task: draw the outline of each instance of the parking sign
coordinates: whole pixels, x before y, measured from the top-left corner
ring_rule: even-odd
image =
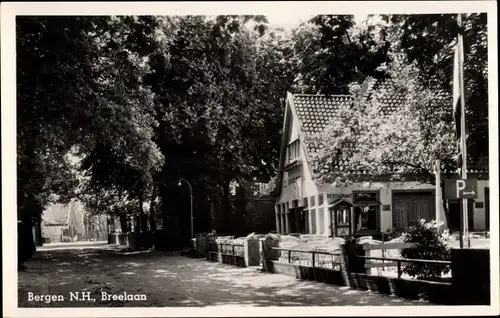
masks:
[[[445,199],[475,199],[478,197],[477,184],[477,179],[457,179],[455,180],[445,180]]]

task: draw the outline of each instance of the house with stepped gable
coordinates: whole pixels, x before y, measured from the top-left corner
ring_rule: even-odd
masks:
[[[375,235],[403,229],[412,221],[422,219],[436,219],[438,212],[440,219],[445,219],[443,208],[436,212],[435,195],[435,185],[413,181],[372,180],[367,174],[365,182],[358,182],[346,187],[336,187],[330,184],[320,184],[314,178],[319,172],[313,168],[312,155],[317,149],[315,145],[307,144],[307,136],[322,131],[335,116],[340,107],[353,103],[355,98],[367,98],[374,92],[387,89],[390,84],[388,80],[378,81],[372,78],[367,78],[356,95],[323,95],[287,94],[284,117],[283,134],[280,155],[280,162],[275,191],[275,213],[276,229],[278,233],[297,233],[318,234],[330,237],[353,235]],[[469,178],[478,179],[479,198],[469,203],[469,230],[483,230],[489,228],[489,194],[488,165],[487,161],[469,163],[468,172]],[[459,225],[460,203],[449,201],[448,206],[450,213],[449,227],[456,230]],[[382,108],[389,111],[404,102],[404,97],[395,95],[382,100]],[[363,175],[363,170],[355,172]],[[336,169],[343,169],[340,164]]]

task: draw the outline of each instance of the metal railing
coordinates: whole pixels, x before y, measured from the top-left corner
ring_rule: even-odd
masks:
[[[451,265],[451,261],[435,260],[417,259],[395,258],[376,257],[372,256],[367,256],[359,255],[356,257],[362,258],[368,260],[377,260],[382,261],[383,267],[387,267],[396,266],[397,268],[397,273],[399,279],[402,275],[402,263],[413,263],[428,264],[432,264]],[[369,268],[379,266],[375,262],[370,264],[365,264],[365,268]],[[391,262],[390,264],[384,263],[386,261]]]
[[[208,246],[208,251],[217,253],[220,252],[222,256],[223,255],[232,256],[237,256],[244,257],[244,244],[234,243],[217,243],[211,242]]]
[[[272,250],[280,251],[278,259],[279,262],[316,268],[320,268],[336,270],[340,270],[340,262],[339,258],[341,255],[340,251],[331,252],[321,251],[315,251],[294,249],[290,249],[273,247]]]

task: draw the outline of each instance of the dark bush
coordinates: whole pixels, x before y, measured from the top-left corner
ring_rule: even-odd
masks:
[[[407,232],[402,235],[402,238],[405,243],[417,243],[418,247],[403,249],[400,254],[405,258],[412,259],[439,260],[444,260],[449,261],[451,258],[451,251],[448,242],[449,235],[447,230],[441,231],[436,221],[426,222],[424,219],[419,222],[407,228]],[[410,276],[419,279],[436,281],[441,279],[442,274],[447,274],[450,270],[450,266],[445,264],[436,264],[410,263],[402,271]]]

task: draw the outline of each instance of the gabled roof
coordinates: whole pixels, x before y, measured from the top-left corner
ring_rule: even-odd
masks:
[[[292,95],[292,105],[295,109],[301,130],[305,135],[314,134],[320,132],[325,129],[328,124],[335,118],[341,108],[350,106],[353,103],[354,99],[351,95],[312,95],[298,94],[296,95]],[[316,145],[305,143],[306,146],[309,153],[317,151]]]
[[[315,145],[306,143],[308,134],[314,134],[322,131],[337,115],[339,110],[343,107],[351,105],[358,99],[381,98],[378,102],[380,106],[379,111],[383,114],[387,114],[404,105],[406,98],[405,93],[396,91],[392,79],[388,78],[381,80],[377,80],[372,77],[368,77],[361,85],[356,95],[332,95],[294,94],[288,93],[285,110],[285,117],[280,157],[280,165],[276,185],[275,194],[279,194],[281,190],[283,169],[286,150],[286,140],[291,122],[296,119],[299,126],[299,137],[305,145],[307,160],[311,161],[311,154],[320,149]],[[482,172],[486,171],[478,166],[484,167],[484,163],[478,164],[471,163],[468,168],[469,172]],[[439,95],[434,97],[437,103],[447,103],[451,96],[445,95]],[[361,174],[365,174],[365,171],[351,171],[351,173]],[[342,161],[337,168],[342,169]],[[319,171],[311,171],[313,175]]]
[[[321,132],[336,115],[341,107],[351,105],[353,101],[353,97],[350,95],[313,95],[297,94],[292,96],[294,105],[302,130],[307,133],[314,133]]]
[[[375,99],[379,102],[380,106],[380,110],[382,114],[386,114],[390,113],[394,111],[399,107],[404,105],[406,98],[405,93],[395,91],[393,81],[389,78],[382,81],[374,82],[369,88],[365,98],[371,97],[370,96],[375,93],[383,96],[379,99],[376,95]]]
[[[306,155],[309,162],[310,160],[309,154],[318,150],[314,145],[305,143],[307,134],[313,134],[322,131],[336,115],[341,107],[352,105],[354,98],[352,95],[325,95],[295,94],[287,93],[286,105],[284,114],[284,118],[278,175],[275,190],[272,194],[279,194],[282,186],[282,178],[285,160],[287,143],[286,142],[291,124],[295,120],[298,125],[300,143],[305,144]]]

